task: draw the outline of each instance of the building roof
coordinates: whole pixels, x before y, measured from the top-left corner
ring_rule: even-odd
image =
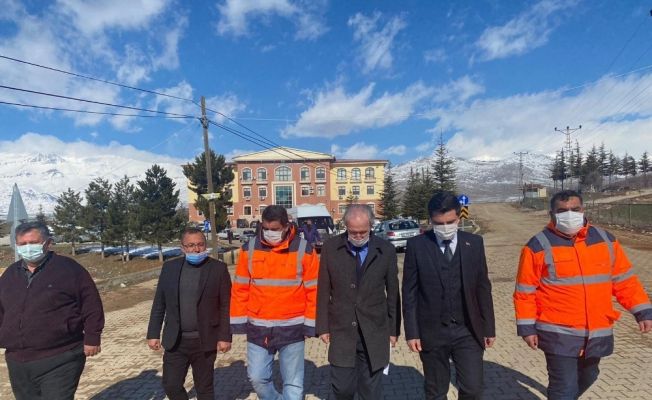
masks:
[[[389,160],[375,159],[339,159],[334,162],[334,164],[351,164],[370,163],[378,163],[387,164]]]
[[[237,156],[232,159],[234,163],[254,161],[256,162],[265,161],[296,161],[335,160],[334,156],[329,154],[286,147],[276,147],[270,149],[252,153],[245,154]]]

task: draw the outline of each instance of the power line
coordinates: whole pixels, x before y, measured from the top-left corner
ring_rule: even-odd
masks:
[[[95,111],[55,107],[41,106],[29,104],[10,102],[4,101],[0,101],[0,104],[22,107],[39,109],[56,111],[73,112],[77,113],[94,114],[114,116],[134,117],[145,118],[176,118],[181,119],[194,118],[196,117],[184,116],[173,116],[155,115],[133,114],[127,114]]]
[[[146,112],[154,113],[163,115],[180,116],[188,118],[196,118],[196,117],[175,113],[166,112],[157,110],[153,110],[141,108],[130,106],[121,105],[110,103],[91,100],[56,94],[26,89],[3,85],[0,85],[0,88],[17,91],[34,94],[70,100],[100,105]]]
[[[44,69],[69,75],[81,78],[95,81],[128,89],[134,90],[156,95],[195,103],[194,100],[168,94],[146,89],[136,87],[115,82],[86,75],[76,73],[31,62],[7,56],[0,54],[0,58],[24,64]]]

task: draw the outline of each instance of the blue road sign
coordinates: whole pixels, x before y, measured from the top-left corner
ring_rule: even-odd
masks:
[[[469,202],[469,197],[463,194],[458,197],[458,199],[460,204],[464,206],[468,206]]]
[[[205,220],[204,223],[204,232],[210,232],[211,230],[211,225],[209,220]]]

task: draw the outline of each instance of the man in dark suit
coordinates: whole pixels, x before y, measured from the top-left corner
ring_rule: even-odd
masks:
[[[437,192],[428,203],[428,211],[434,229],[408,240],[405,259],[402,290],[405,334],[409,348],[420,354],[424,370],[426,398],[434,400],[446,399],[450,381],[450,369],[449,358],[454,360],[460,400],[481,399],[483,384],[483,350],[492,346],[495,340],[495,323],[491,291],[482,237],[457,230],[461,208],[456,196],[450,192]]]
[[[170,400],[188,400],[188,395],[184,387],[184,383],[188,370],[188,366],[192,366],[193,378],[198,400],[214,400],[213,379],[214,364],[217,351],[226,352],[231,349],[231,340],[229,314],[231,285],[230,275],[225,264],[208,256],[205,237],[201,230],[194,228],[186,228],[182,234],[181,240],[184,257],[171,260],[163,264],[151,312],[147,336],[149,347],[153,350],[161,350],[160,334],[162,325],[165,319],[162,343],[164,349],[162,382],[166,394]]]
[[[336,400],[353,399],[356,392],[360,400],[382,400],[382,371],[389,363],[389,349],[395,345],[400,332],[400,301],[396,252],[393,245],[370,234],[374,214],[367,205],[349,205],[343,218],[348,231],[330,239],[323,245],[318,282],[318,290],[316,332],[325,343],[329,344],[328,359],[331,365],[331,387]]]

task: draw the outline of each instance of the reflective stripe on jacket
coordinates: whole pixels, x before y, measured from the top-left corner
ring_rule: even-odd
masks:
[[[277,246],[272,246],[262,241],[260,236],[251,239],[242,247],[233,282],[230,319],[233,333],[247,333],[250,341],[252,337],[261,337],[265,344],[272,339],[271,335],[281,336],[291,341],[297,339],[303,340],[304,335],[314,336],[316,309],[316,298],[319,258],[311,245],[297,235],[295,228],[291,226],[288,238]]]
[[[544,230],[533,237],[523,249],[521,254],[514,298],[518,335],[523,336],[538,334],[539,346],[543,351],[555,354],[571,356],[581,355],[602,357],[613,352],[613,323],[621,314],[613,308],[612,295],[626,309],[636,316],[637,320],[652,319],[652,305],[623,250],[614,237],[600,228],[587,224],[573,239],[566,237],[549,224]]]

